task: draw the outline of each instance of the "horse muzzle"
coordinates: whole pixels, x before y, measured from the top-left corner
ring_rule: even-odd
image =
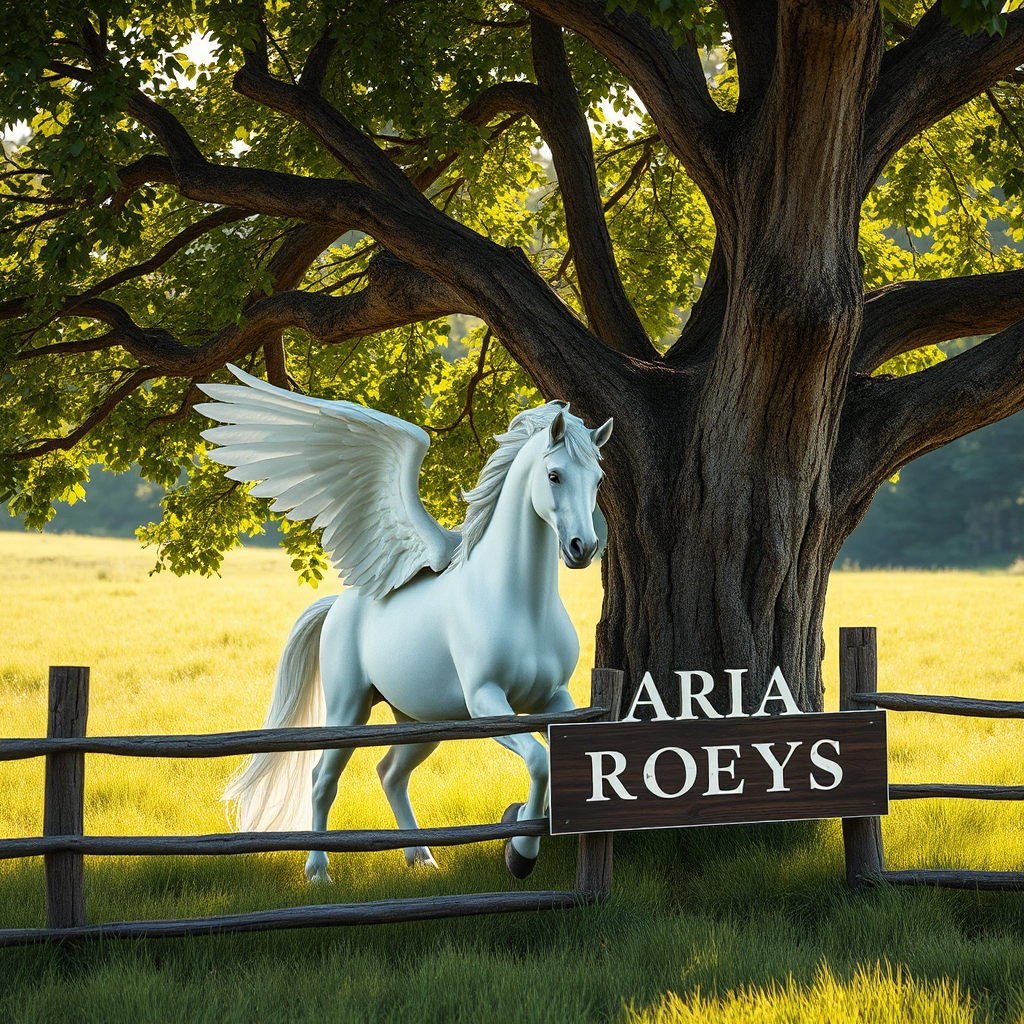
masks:
[[[562,558],[567,568],[574,569],[581,569],[589,566],[597,552],[600,542],[596,539],[590,543],[585,543],[578,538],[572,538],[569,543],[560,545]]]

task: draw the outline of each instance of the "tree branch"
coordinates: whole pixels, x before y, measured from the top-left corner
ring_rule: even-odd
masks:
[[[108,395],[102,403],[85,419],[81,425],[65,437],[47,439],[33,447],[25,450],[5,453],[7,457],[17,462],[36,457],[58,450],[65,451],[71,448],[104,420],[121,401],[145,382],[159,375],[156,371],[144,367],[131,372],[126,379]]]
[[[372,152],[361,148],[359,158],[374,164],[368,171],[378,174],[386,163],[416,197],[407,202],[408,190],[397,200],[360,182],[306,177],[246,167],[220,166],[207,161],[174,114],[138,91],[128,101],[128,112],[157,137],[169,158],[180,194],[198,202],[244,207],[258,213],[302,220],[314,225],[364,231],[404,261],[434,279],[436,286],[455,293],[459,308],[482,316],[518,362],[528,367],[545,394],[559,395],[601,414],[600,389],[622,372],[621,357],[599,344],[517,249],[505,249],[435,209],[368,139]],[[231,328],[220,334],[215,355],[207,345],[203,357],[161,331],[142,330],[121,310],[110,342],[136,345],[145,361],[162,360],[172,373],[196,377],[209,365],[222,365],[239,343]],[[271,310],[281,310],[294,300],[278,294],[262,301],[248,311],[266,313],[269,326]],[[303,295],[300,303],[330,297]],[[281,327],[293,325],[283,314]]]
[[[163,329],[140,327],[123,307],[102,298],[83,301],[57,316],[90,318],[108,324],[112,329],[100,338],[53,345],[20,354],[19,359],[121,346],[149,369],[172,376],[199,377],[214,371],[260,346],[265,340],[290,328],[301,329],[322,343],[336,344],[353,338],[457,312],[479,315],[479,311],[433,278],[382,252],[369,263],[367,288],[350,295],[340,297],[290,290],[259,299],[246,308],[244,324],[224,326],[202,345],[188,346]],[[301,263],[298,244],[288,252],[293,273]],[[282,272],[279,282],[291,279]],[[306,252],[315,247],[311,241]]]
[[[170,161],[165,155],[151,154],[142,157],[117,171],[121,186],[114,195],[112,201],[112,207],[117,213],[122,210],[130,194],[143,185],[151,183],[162,183],[177,185],[178,180]]]
[[[331,23],[327,23],[318,41],[310,50],[303,68],[300,74],[298,83],[301,88],[309,93],[320,94],[325,79],[328,66],[336,48],[336,40],[334,36],[334,27]]]
[[[968,276],[940,280],[899,282],[867,293],[861,337],[852,360],[852,372],[869,374],[888,360],[923,346],[1003,330],[1024,317],[1024,269],[997,274]]]
[[[837,484],[833,493],[852,508],[864,509],[880,483],[914,459],[975,430],[1007,417],[1024,407],[1024,319],[956,357],[906,377],[854,378],[841,419],[833,473]]]
[[[276,293],[297,288],[314,260],[325,250],[340,232],[336,227],[325,228],[318,225],[300,225],[288,233],[271,260],[267,269],[272,279],[272,291]],[[268,380],[278,386],[290,391],[291,382],[287,372],[286,355],[283,330],[270,329],[261,340]],[[243,304],[243,313],[263,297],[263,292],[252,291]]]
[[[310,130],[320,143],[358,180],[372,188],[399,200],[418,204],[427,202],[413,184],[370,138],[356,128],[331,104],[318,93],[279,81],[262,71],[250,57],[251,51],[246,51],[246,62],[234,77],[233,86],[237,92],[263,105],[290,116]]]
[[[566,57],[560,27],[533,14],[531,24],[533,61],[542,100],[532,114],[550,147],[564,205],[566,224],[583,305],[592,331],[612,349],[633,357],[650,361],[659,358],[623,288],[605,218],[595,168],[589,125],[582,111]]]
[[[215,229],[244,219],[253,215],[251,210],[227,207],[210,214],[184,229],[166,243],[148,260],[123,269],[92,286],[80,295],[69,297],[62,308],[64,313],[72,310],[77,303],[94,297],[125,281],[151,273],[163,265],[172,257],[192,242]]]
[[[582,36],[619,68],[636,90],[659,129],[663,139],[714,206],[716,197],[724,201],[725,180],[721,164],[726,148],[723,136],[726,126],[732,123],[732,116],[720,110],[711,98],[698,54],[692,48],[676,49],[665,32],[655,28],[639,13],[627,13],[620,5],[609,13],[603,0],[522,0],[521,6]]]
[[[700,295],[680,333],[679,337],[664,356],[667,363],[679,367],[685,364],[695,365],[707,362],[713,357],[719,345],[727,310],[729,295],[729,284],[726,262],[719,237],[716,235],[707,273]]]
[[[740,95],[737,111],[740,116],[759,105],[767,90],[775,64],[778,11],[778,0],[721,0],[721,6],[726,16],[735,51],[739,78]]]
[[[866,195],[895,153],[911,139],[1024,64],[1024,10],[1008,14],[1006,36],[990,36],[982,30],[968,37],[961,28],[951,25],[941,12],[941,2],[936,1],[906,40],[885,54],[876,88],[869,103],[866,119],[860,177],[861,194]]]

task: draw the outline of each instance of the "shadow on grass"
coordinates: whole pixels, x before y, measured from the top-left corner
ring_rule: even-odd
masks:
[[[919,982],[958,979],[960,990],[935,988],[905,1020],[1010,1020],[1024,1008],[1019,987],[1024,973],[1024,896],[886,888],[851,894],[843,885],[838,823],[825,822],[623,834],[616,837],[616,894],[607,905],[572,910],[389,925],[172,940],[94,943],[70,950],[38,948],[5,951],[0,983],[0,1019],[7,1021],[350,1021],[541,1022],[699,1019],[700,998],[720,997],[742,1009],[741,990],[790,983],[810,999],[826,965],[839,987],[893,985],[885,971],[864,974],[862,965],[890,964]],[[303,854],[211,858],[91,859],[86,863],[90,921],[234,913],[290,905],[527,888],[571,888],[574,873],[575,839],[545,840],[538,869],[527,883],[514,883],[504,871],[500,842],[434,851],[442,871],[408,870],[400,853],[331,856],[334,885],[309,887],[302,878]],[[5,865],[0,888],[0,920],[5,927],[42,923],[42,861]]]

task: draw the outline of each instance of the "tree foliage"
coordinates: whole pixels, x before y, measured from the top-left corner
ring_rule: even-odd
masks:
[[[471,484],[491,438],[517,409],[538,399],[537,385],[487,326],[475,319],[458,343],[451,341],[451,314],[482,312],[453,278],[429,287],[379,240],[355,225],[390,212],[319,220],[308,211],[338,183],[393,184],[379,157],[458,227],[523,254],[542,280],[598,335],[567,218],[568,203],[547,149],[565,135],[538,91],[529,8],[551,18],[641,17],[683,51],[698,53],[714,105],[732,113],[742,104],[742,69],[726,4],[665,0],[538,5],[472,0],[456,3],[173,0],[158,6],[119,1],[3,3],[3,117],[8,133],[0,176],[0,307],[7,321],[1,337],[0,494],[30,527],[47,522],[54,502],[81,499],[92,464],[122,471],[137,463],[146,478],[170,489],[164,519],[143,533],[173,571],[214,571],[239,534],[262,531],[269,510],[204,458],[203,418],[190,413],[200,381],[225,380],[225,359],[307,393],[359,401],[424,425],[434,437],[422,489],[429,509],[446,525],[460,519],[460,488]],[[967,274],[1000,274],[1024,267],[1016,242],[1024,238],[1024,79],[1011,60],[1006,70],[953,112],[922,128],[888,160],[861,208],[860,245],[865,289]],[[716,228],[706,197],[614,52],[579,33],[564,33],[566,59],[590,132],[596,183],[624,293],[657,356],[677,338],[708,279]],[[1016,2],[941,0],[940,13],[967,34],[1013,34]],[[313,184],[295,212],[230,184],[259,169]],[[882,0],[886,50],[897,51],[934,12],[916,0]],[[315,580],[325,568],[315,540],[303,526],[290,526],[285,541],[303,578]],[[894,352],[872,371],[905,375],[937,363],[942,353],[931,343]],[[204,167],[230,168],[225,187],[196,184]],[[184,180],[192,146],[202,156],[195,182]],[[415,204],[395,185],[403,211]]]

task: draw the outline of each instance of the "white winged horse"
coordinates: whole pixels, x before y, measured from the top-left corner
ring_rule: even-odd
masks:
[[[196,406],[200,413],[226,424],[203,432],[204,438],[219,445],[209,458],[232,467],[227,478],[258,482],[251,494],[276,499],[271,508],[322,530],[322,545],[350,589],[315,602],[298,618],[281,656],[265,728],[364,724],[377,700],[389,704],[397,721],[463,720],[487,716],[565,711],[574,707],[566,686],[579,656],[579,642],[556,587],[559,551],[568,568],[587,567],[599,546],[592,519],[601,472],[599,449],[611,435],[612,419],[593,431],[556,401],[516,415],[467,498],[469,508],[460,532],[443,529],[424,509],[418,491],[419,472],[430,439],[422,429],[395,417],[348,402],[320,400],[285,391],[228,366],[244,385],[200,385],[215,402]],[[311,772],[317,752],[254,754],[231,780],[225,794],[243,831],[308,829],[311,798],[313,830],[323,831],[351,750],[325,750]],[[378,773],[400,829],[418,827],[407,791],[410,774],[438,744],[393,745],[378,765]],[[504,820],[541,818],[546,812],[548,769],[545,746],[529,734],[499,737],[497,741],[523,758],[532,777],[528,800],[509,808]],[[537,837],[517,837],[505,845],[505,862],[516,878],[528,875],[540,851]],[[304,868],[308,880],[329,880],[327,853],[313,850]],[[406,848],[407,863],[437,866],[426,847]]]

